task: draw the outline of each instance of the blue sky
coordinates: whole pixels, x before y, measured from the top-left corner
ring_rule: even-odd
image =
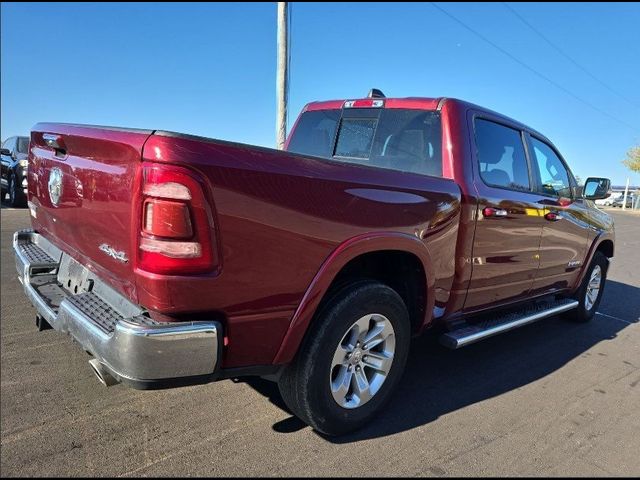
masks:
[[[640,4],[618,3],[551,4],[511,3],[511,7],[561,50],[600,81],[595,80],[533,32],[503,4],[438,4],[484,37],[562,88],[553,85],[460,25],[430,4],[292,4],[290,126],[303,105],[311,100],[363,97],[372,86],[382,89],[387,96],[450,96],[472,101],[518,119],[547,135],[559,148],[577,176],[606,175],[619,185],[630,175],[632,183],[640,184],[640,175],[633,175],[619,163],[628,148],[640,141]],[[26,133],[38,121],[56,121],[171,130],[273,147],[275,140],[276,4],[272,2],[261,4],[1,4],[1,137]]]

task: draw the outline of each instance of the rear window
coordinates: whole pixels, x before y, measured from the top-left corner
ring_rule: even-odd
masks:
[[[343,109],[305,112],[300,118],[289,143],[288,151],[308,155],[317,156],[347,163],[354,163],[436,176],[442,176],[440,116],[438,112],[406,109]]]
[[[316,111],[305,112],[299,120],[294,130],[288,146],[288,151],[314,156],[329,158],[332,154],[332,147],[335,136],[337,125],[340,119],[341,114],[341,110],[320,110]]]

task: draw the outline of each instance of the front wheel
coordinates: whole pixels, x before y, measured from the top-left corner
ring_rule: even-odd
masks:
[[[363,427],[379,412],[389,399],[402,375],[408,354],[410,338],[410,322],[406,306],[397,292],[383,284],[371,281],[360,281],[344,288],[331,298],[318,314],[294,362],[287,367],[279,381],[279,389],[285,402],[292,412],[319,432],[329,435],[340,435]]]
[[[593,318],[599,306],[603,294],[608,266],[608,259],[602,252],[596,251],[581,285],[574,297],[579,302],[578,307],[571,311],[567,312],[567,317],[573,321],[582,322],[588,322]]]

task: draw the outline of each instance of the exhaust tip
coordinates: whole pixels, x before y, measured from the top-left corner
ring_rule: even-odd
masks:
[[[111,375],[100,361],[94,358],[94,359],[89,360],[89,363],[99,381],[105,386],[107,387],[115,385],[119,382]]]

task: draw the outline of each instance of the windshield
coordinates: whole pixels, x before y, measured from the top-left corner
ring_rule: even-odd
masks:
[[[436,176],[442,176],[440,116],[438,112],[407,109],[354,108],[353,109],[310,111],[302,114],[289,142],[288,151],[350,163],[354,163]]]
[[[17,151],[20,153],[28,153],[29,141],[29,137],[19,137],[18,140]]]

